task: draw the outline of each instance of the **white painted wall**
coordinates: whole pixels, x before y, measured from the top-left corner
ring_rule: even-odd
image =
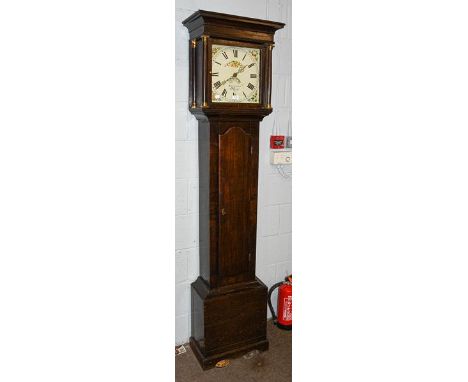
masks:
[[[198,166],[197,121],[188,110],[188,31],[180,22],[199,9],[283,22],[287,26],[275,34],[275,47],[273,51],[273,81],[272,104],[274,112],[260,123],[257,250],[256,275],[269,287],[292,271],[291,249],[291,180],[281,177],[269,163],[269,141],[274,119],[282,134],[286,134],[287,125],[291,115],[291,0],[176,0],[175,26],[176,62],[176,117],[175,169],[176,179],[175,234],[176,238],[175,249],[176,272],[175,279],[175,343],[180,344],[188,342],[190,334],[190,283],[198,277],[199,270],[198,225]],[[276,293],[273,297],[276,302]]]

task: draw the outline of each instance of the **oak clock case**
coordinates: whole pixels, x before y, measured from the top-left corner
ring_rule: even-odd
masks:
[[[257,217],[258,161],[258,142],[260,121],[272,111],[271,103],[272,53],[275,31],[284,27],[282,23],[199,10],[182,22],[190,32],[189,51],[189,109],[198,121],[199,181],[199,229],[200,275],[191,285],[191,330],[190,345],[203,370],[212,367],[218,360],[238,355],[253,349],[267,350],[269,344],[266,336],[267,300],[267,287],[255,274]]]

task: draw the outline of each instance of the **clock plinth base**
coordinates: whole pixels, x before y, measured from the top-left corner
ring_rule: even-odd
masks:
[[[192,312],[192,335],[190,339],[190,345],[202,368],[207,369],[214,366],[220,360],[230,357],[234,357],[254,349],[267,350],[269,344],[266,336],[267,300],[267,287],[257,278],[253,281],[220,288],[212,289],[199,277],[191,286]]]

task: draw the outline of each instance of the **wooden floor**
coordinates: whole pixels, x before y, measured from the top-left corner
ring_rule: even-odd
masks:
[[[175,378],[176,382],[191,382],[195,381],[208,382],[237,382],[241,381],[245,382],[274,381],[288,382],[291,381],[291,362],[292,340],[292,332],[280,330],[273,325],[272,321],[268,321],[267,327],[270,346],[269,350],[258,354],[248,359],[243,356],[230,360],[230,365],[224,368],[215,368],[205,371],[202,370],[190,348],[186,345],[187,353],[176,356],[175,365]]]

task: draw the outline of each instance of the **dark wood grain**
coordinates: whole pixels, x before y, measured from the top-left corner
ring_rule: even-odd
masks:
[[[254,349],[268,350],[268,341],[266,337],[266,307],[267,287],[258,279],[235,288],[225,289],[210,289],[202,279],[198,278],[192,285],[192,334],[190,340],[191,346],[201,365],[204,369],[212,367],[218,360]]]
[[[248,272],[250,263],[250,239],[248,234],[249,226],[249,185],[250,181],[249,172],[252,151],[251,136],[239,127],[232,127],[219,136],[219,206],[219,225],[220,229],[219,236],[219,253],[218,276],[223,277],[234,276]]]
[[[189,29],[190,39],[203,34],[219,37],[228,38],[240,41],[273,42],[274,34],[276,30],[283,28],[285,24],[266,20],[245,17],[201,10],[199,10],[183,21],[183,24]]]
[[[199,121],[198,132],[198,149],[199,171],[199,240],[200,274],[206,281],[211,282],[210,278],[212,266],[211,264],[214,260],[210,255],[210,248],[213,248],[214,240],[217,236],[216,229],[216,221],[212,227],[211,222],[213,212],[211,209],[215,207],[212,202],[213,196],[210,190],[213,190],[217,183],[216,177],[209,176],[215,168],[212,157],[218,150],[211,150],[211,140],[210,123],[207,121]]]
[[[199,10],[183,22],[190,32],[189,50],[189,110],[198,119],[199,171],[199,210],[200,276],[191,287],[192,321],[190,344],[203,368],[212,367],[217,360],[256,348],[264,351],[269,347],[266,335],[266,310],[267,288],[255,275],[257,216],[258,172],[258,143],[260,121],[271,112],[272,51],[275,31],[285,26],[281,23]],[[260,49],[259,103],[211,103],[211,52],[212,44],[244,46]]]

